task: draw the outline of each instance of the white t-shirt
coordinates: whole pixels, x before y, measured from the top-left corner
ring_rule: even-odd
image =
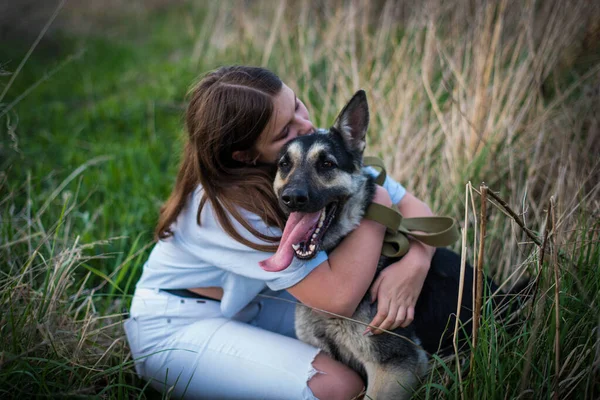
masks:
[[[154,289],[182,289],[217,286],[223,288],[224,292],[221,302],[221,311],[227,317],[232,317],[249,303],[262,291],[267,288],[276,291],[288,288],[299,282],[321,263],[328,259],[326,252],[322,251],[318,252],[315,258],[308,261],[294,260],[288,268],[279,272],[266,272],[257,263],[270,257],[273,253],[258,251],[236,241],[223,230],[216,219],[210,202],[206,202],[201,213],[201,224],[197,225],[197,212],[202,195],[202,189],[200,185],[190,196],[185,206],[172,226],[173,235],[156,244],[143,268],[143,273],[136,287]],[[267,226],[259,216],[242,209],[241,214],[253,228],[262,233],[272,236],[280,236],[282,232],[279,228]],[[387,176],[383,186],[390,195],[392,202],[396,205],[406,193],[406,188]],[[271,244],[256,238],[231,216],[232,226],[244,237],[254,243]],[[367,171],[376,177],[377,173],[373,168],[367,167]]]

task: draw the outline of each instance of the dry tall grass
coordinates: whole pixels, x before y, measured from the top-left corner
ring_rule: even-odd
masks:
[[[210,11],[216,16],[198,30],[190,20],[189,26],[198,39],[191,61],[211,58],[235,48],[241,58],[253,59],[253,51],[262,50],[261,62],[271,67],[296,89],[313,113],[313,117],[320,126],[329,124],[340,106],[360,87],[367,91],[372,113],[368,151],[383,157],[392,175],[440,212],[457,216],[464,214],[461,191],[467,181],[484,181],[518,210],[529,227],[540,230],[551,195],[556,197],[560,229],[569,232],[574,229],[576,210],[583,207],[598,212],[600,135],[598,123],[600,100],[600,71],[599,44],[595,44],[596,58],[581,72],[576,67],[583,47],[598,31],[599,7],[588,1],[548,1],[542,3],[513,1],[483,2],[463,1],[447,2],[434,0],[415,4],[411,1],[322,2],[316,8],[312,2],[281,2],[271,11],[273,3],[257,1],[248,9],[233,2],[222,2]],[[502,239],[491,245],[489,259],[499,260],[491,266],[498,277],[504,278],[529,255],[521,242],[527,239],[511,223],[498,222],[495,236]]]

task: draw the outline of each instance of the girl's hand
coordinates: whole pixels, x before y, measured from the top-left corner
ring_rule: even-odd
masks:
[[[410,251],[400,260],[384,269],[373,283],[370,289],[371,301],[378,301],[377,314],[369,325],[388,330],[392,330],[400,326],[406,327],[414,320],[414,309],[425,279],[429,269],[434,249],[419,242],[411,241]],[[376,329],[366,328],[365,334],[372,331],[373,335],[384,332]]]
[[[392,206],[392,202],[389,194],[386,189],[379,185],[375,185],[375,194],[373,199],[372,202],[380,204],[385,206],[390,207]]]

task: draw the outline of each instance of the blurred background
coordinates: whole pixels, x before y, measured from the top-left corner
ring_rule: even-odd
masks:
[[[509,334],[486,307],[478,347],[469,367],[468,356],[436,360],[417,398],[597,398],[600,394],[600,314],[600,248],[598,239],[600,208],[600,5],[594,1],[365,0],[327,1],[224,0],[220,1],[89,1],[24,0],[0,2],[0,394],[3,398],[41,395],[64,397],[152,397],[150,390],[135,378],[121,325],[129,299],[151,247],[158,210],[173,186],[184,136],[183,123],[187,91],[203,73],[225,64],[265,65],[279,75],[306,104],[316,126],[328,126],[356,89],[366,89],[371,112],[367,154],[382,156],[390,173],[437,212],[458,219],[468,235],[464,247],[470,261],[477,260],[479,217],[479,184],[484,181],[514,214],[494,200],[488,206],[484,269],[507,286],[528,275],[537,282],[538,296],[526,307],[527,324]]]

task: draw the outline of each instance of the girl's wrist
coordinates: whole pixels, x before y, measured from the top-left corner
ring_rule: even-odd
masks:
[[[393,206],[392,205],[391,197],[390,196],[386,189],[381,186],[377,185],[376,184],[376,188],[374,197],[372,201],[372,202],[380,204],[389,207]]]
[[[411,265],[428,270],[431,264],[432,259],[435,252],[435,247],[429,246],[422,243],[416,240],[411,239],[408,253],[403,257],[407,257],[412,260]]]

